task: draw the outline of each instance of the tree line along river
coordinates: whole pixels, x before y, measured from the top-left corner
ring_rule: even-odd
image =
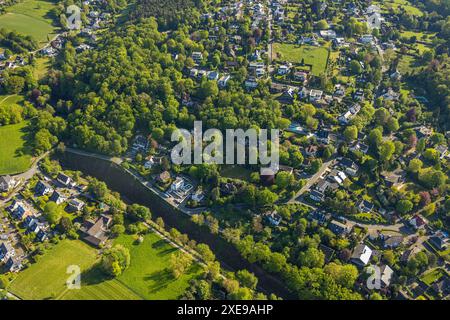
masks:
[[[175,228],[181,232],[186,234],[198,243],[204,243],[209,245],[224,268],[234,271],[246,269],[255,274],[259,280],[258,288],[267,294],[274,293],[278,296],[284,299],[294,299],[293,295],[284,285],[280,280],[267,272],[261,267],[255,264],[250,263],[242,257],[233,244],[229,243],[218,235],[210,233],[209,230],[196,224],[191,221],[189,216],[169,204],[140,182],[137,178],[115,163],[95,155],[76,153],[67,150],[62,154],[58,156],[63,167],[70,170],[75,170],[94,177],[106,183],[111,190],[118,192],[122,195],[125,201],[131,203],[137,203],[148,207],[152,212],[152,218],[161,217],[164,221],[167,228]]]

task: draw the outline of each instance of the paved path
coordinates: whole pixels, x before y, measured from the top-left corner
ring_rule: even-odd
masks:
[[[320,178],[330,166],[334,163],[335,159],[336,158],[333,158],[324,163],[317,173],[315,173],[312,177],[308,178],[307,183],[295,194],[293,198],[288,201],[288,203],[292,203],[299,202],[297,199],[300,197],[312,187]]]
[[[6,198],[2,200],[0,200],[0,206],[2,206],[7,203],[10,199],[16,195],[18,190],[29,180],[39,171],[38,165],[40,161],[50,153],[50,151],[47,151],[47,152],[35,158],[30,169],[20,174],[16,175],[13,176],[14,180],[20,181],[19,187],[18,185],[15,190],[11,192],[11,194]]]

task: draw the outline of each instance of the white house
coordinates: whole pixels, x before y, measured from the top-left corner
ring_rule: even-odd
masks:
[[[320,33],[321,37],[325,39],[334,39],[338,36],[337,35],[335,31],[330,29],[331,30],[321,30]]]
[[[173,183],[172,183],[171,187],[171,191],[179,191],[184,185],[184,179],[180,177],[177,177]]]
[[[309,100],[312,102],[317,101],[321,99],[323,94],[323,91],[319,90],[311,89],[309,93]]]
[[[281,65],[278,69],[277,71],[278,75],[286,75],[289,71],[290,70],[289,66],[285,65]]]
[[[370,259],[372,254],[372,250],[367,246],[364,244],[358,244],[354,249],[351,257],[351,261],[356,264],[360,266],[366,266]]]
[[[4,176],[0,176],[0,192],[7,192],[11,189],[15,187],[17,182],[16,181],[15,179],[8,175]]]

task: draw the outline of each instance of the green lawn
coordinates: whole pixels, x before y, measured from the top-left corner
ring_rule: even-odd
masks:
[[[82,272],[88,269],[94,264],[97,259],[97,251],[81,241],[64,240],[59,243],[42,256],[38,262],[31,265],[30,267],[19,273],[18,277],[11,283],[10,291],[24,299],[43,299],[56,298],[63,294],[66,289],[66,281],[70,275],[65,272],[70,265],[78,265]]]
[[[0,126],[0,175],[19,173],[25,171],[30,167],[31,159],[30,151],[26,143],[26,132],[27,122],[25,121],[18,124],[4,126]]]
[[[246,181],[250,181],[250,176],[252,172],[242,166],[236,165],[237,166],[228,165],[224,165],[222,168],[221,172],[221,176],[234,179],[240,179]]]
[[[0,26],[4,28],[16,31],[25,35],[32,36],[37,42],[44,42],[48,40],[48,36],[55,33],[57,29],[53,24],[53,20],[49,12],[56,6],[55,2],[43,0],[25,0],[6,9],[6,13],[0,16]]]
[[[278,43],[274,43],[273,48],[275,52],[275,56],[278,60],[282,61],[286,61],[299,64],[304,59],[305,64],[312,64],[312,73],[317,76],[325,72],[327,64],[328,56],[328,49],[324,47],[317,47],[306,45],[302,45],[302,46],[294,44]]]
[[[444,275],[444,271],[441,269],[440,268],[436,268],[436,269],[430,271],[421,277],[422,282],[429,286],[439,279]]]
[[[47,73],[50,67],[50,58],[48,57],[39,57],[41,58],[37,58],[35,64],[33,71],[35,79],[38,80],[42,79]]]
[[[428,33],[411,31],[407,30],[409,31],[404,30],[406,31],[401,31],[400,34],[403,37],[410,38],[414,36],[415,36],[418,41],[421,41],[431,43],[433,39],[436,35],[436,33]]]
[[[83,273],[81,280],[81,290],[67,290],[57,299],[66,300],[143,300],[138,294],[134,292],[117,279],[106,279],[103,272],[99,268],[94,266],[93,268]]]
[[[171,274],[167,270],[169,263],[170,255],[178,250],[173,247],[153,232],[145,236],[143,243],[139,244],[135,244],[135,237],[128,235],[123,235],[116,239],[115,243],[121,244],[130,249],[131,259],[131,266],[117,279],[146,299],[153,300],[166,300],[177,299],[189,286],[189,280],[200,275],[201,270],[200,266],[196,264],[192,266],[190,272],[182,276],[178,279],[174,279]]]
[[[93,248],[81,241],[77,240],[63,240],[43,256],[38,262],[33,264],[27,269],[20,273],[16,279],[11,283],[10,291],[22,298],[27,300],[60,299],[67,300],[74,299],[85,300],[140,299],[140,297],[117,280],[104,279],[103,273],[95,266],[98,260],[97,251]],[[69,290],[66,285],[66,281],[70,275],[66,273],[67,268],[72,265],[76,265],[80,267],[81,273],[81,289],[75,289]]]
[[[393,9],[395,13],[399,13],[402,9],[407,13],[410,15],[419,16],[423,16],[423,12],[418,8],[413,6],[409,1],[405,0],[386,0],[388,1],[384,1],[380,2],[381,1],[371,2],[376,5],[385,10],[381,10],[385,13],[387,13],[391,7]]]
[[[410,72],[412,72],[416,69],[420,68],[421,64],[417,61],[417,59],[411,56],[405,55],[401,55],[400,58],[398,66],[398,70],[403,74]]]

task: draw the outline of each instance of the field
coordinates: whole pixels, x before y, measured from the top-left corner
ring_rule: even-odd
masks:
[[[103,281],[102,275],[99,270],[94,267],[97,260],[97,251],[81,241],[77,240],[63,240],[42,257],[37,263],[33,264],[27,269],[20,273],[16,279],[11,283],[10,291],[22,298],[27,300],[56,299],[138,299],[140,298],[117,280],[111,280]],[[70,265],[75,265],[79,266],[82,273],[81,278],[82,282],[82,286],[80,290],[69,290],[66,286],[66,281],[70,274],[66,273],[67,269]]]
[[[4,28],[16,31],[22,34],[32,36],[37,42],[44,42],[48,40],[48,36],[55,33],[57,29],[53,24],[53,20],[50,16],[50,10],[56,6],[54,2],[46,0],[25,0],[6,9],[6,13],[0,16],[0,26]]]
[[[401,8],[407,13],[411,15],[419,16],[423,16],[423,12],[418,8],[413,6],[409,1],[405,0],[387,0],[389,1],[378,2],[380,1],[374,2],[372,3],[376,5],[377,5],[381,8],[386,10],[383,11],[386,12],[391,8],[397,13],[400,12]]]
[[[305,45],[300,46],[294,44],[274,43],[273,48],[276,56],[278,60],[282,61],[286,61],[298,64],[304,59],[305,64],[312,64],[312,73],[317,76],[325,72],[327,64],[328,56],[328,52],[327,48],[323,47],[317,47]]]
[[[199,275],[201,266],[193,265],[189,273],[182,276],[178,279],[174,279],[166,269],[169,264],[170,255],[178,250],[170,245],[154,233],[146,235],[142,244],[136,244],[133,236],[125,235],[120,236],[115,242],[123,245],[130,249],[131,259],[131,265],[122,275],[118,277],[118,280],[146,299],[153,300],[170,300],[177,299],[189,286],[189,280]]]
[[[97,250],[78,240],[63,240],[42,256],[38,261],[20,273],[11,284],[9,290],[20,298],[28,300],[56,299],[65,300],[102,300],[177,299],[189,286],[189,280],[199,275],[200,267],[194,264],[189,273],[175,280],[166,269],[169,263],[170,255],[177,250],[155,234],[150,234],[145,237],[143,244],[135,244],[135,237],[128,235],[123,235],[114,241],[129,248],[131,257],[131,265],[122,275],[115,279],[106,278],[98,266],[98,258]],[[81,289],[69,290],[66,286],[66,281],[70,275],[66,271],[70,265],[79,266],[81,271]]]
[[[31,163],[31,156],[28,149],[26,141],[26,130],[27,122],[24,121],[18,124],[4,126],[0,126],[0,175],[20,173],[26,171],[29,167]]]
[[[410,38],[414,36],[415,36],[418,41],[421,41],[426,42],[431,44],[431,43],[433,39],[436,35],[436,33],[427,33],[411,31],[401,31],[400,33],[401,37]]]

